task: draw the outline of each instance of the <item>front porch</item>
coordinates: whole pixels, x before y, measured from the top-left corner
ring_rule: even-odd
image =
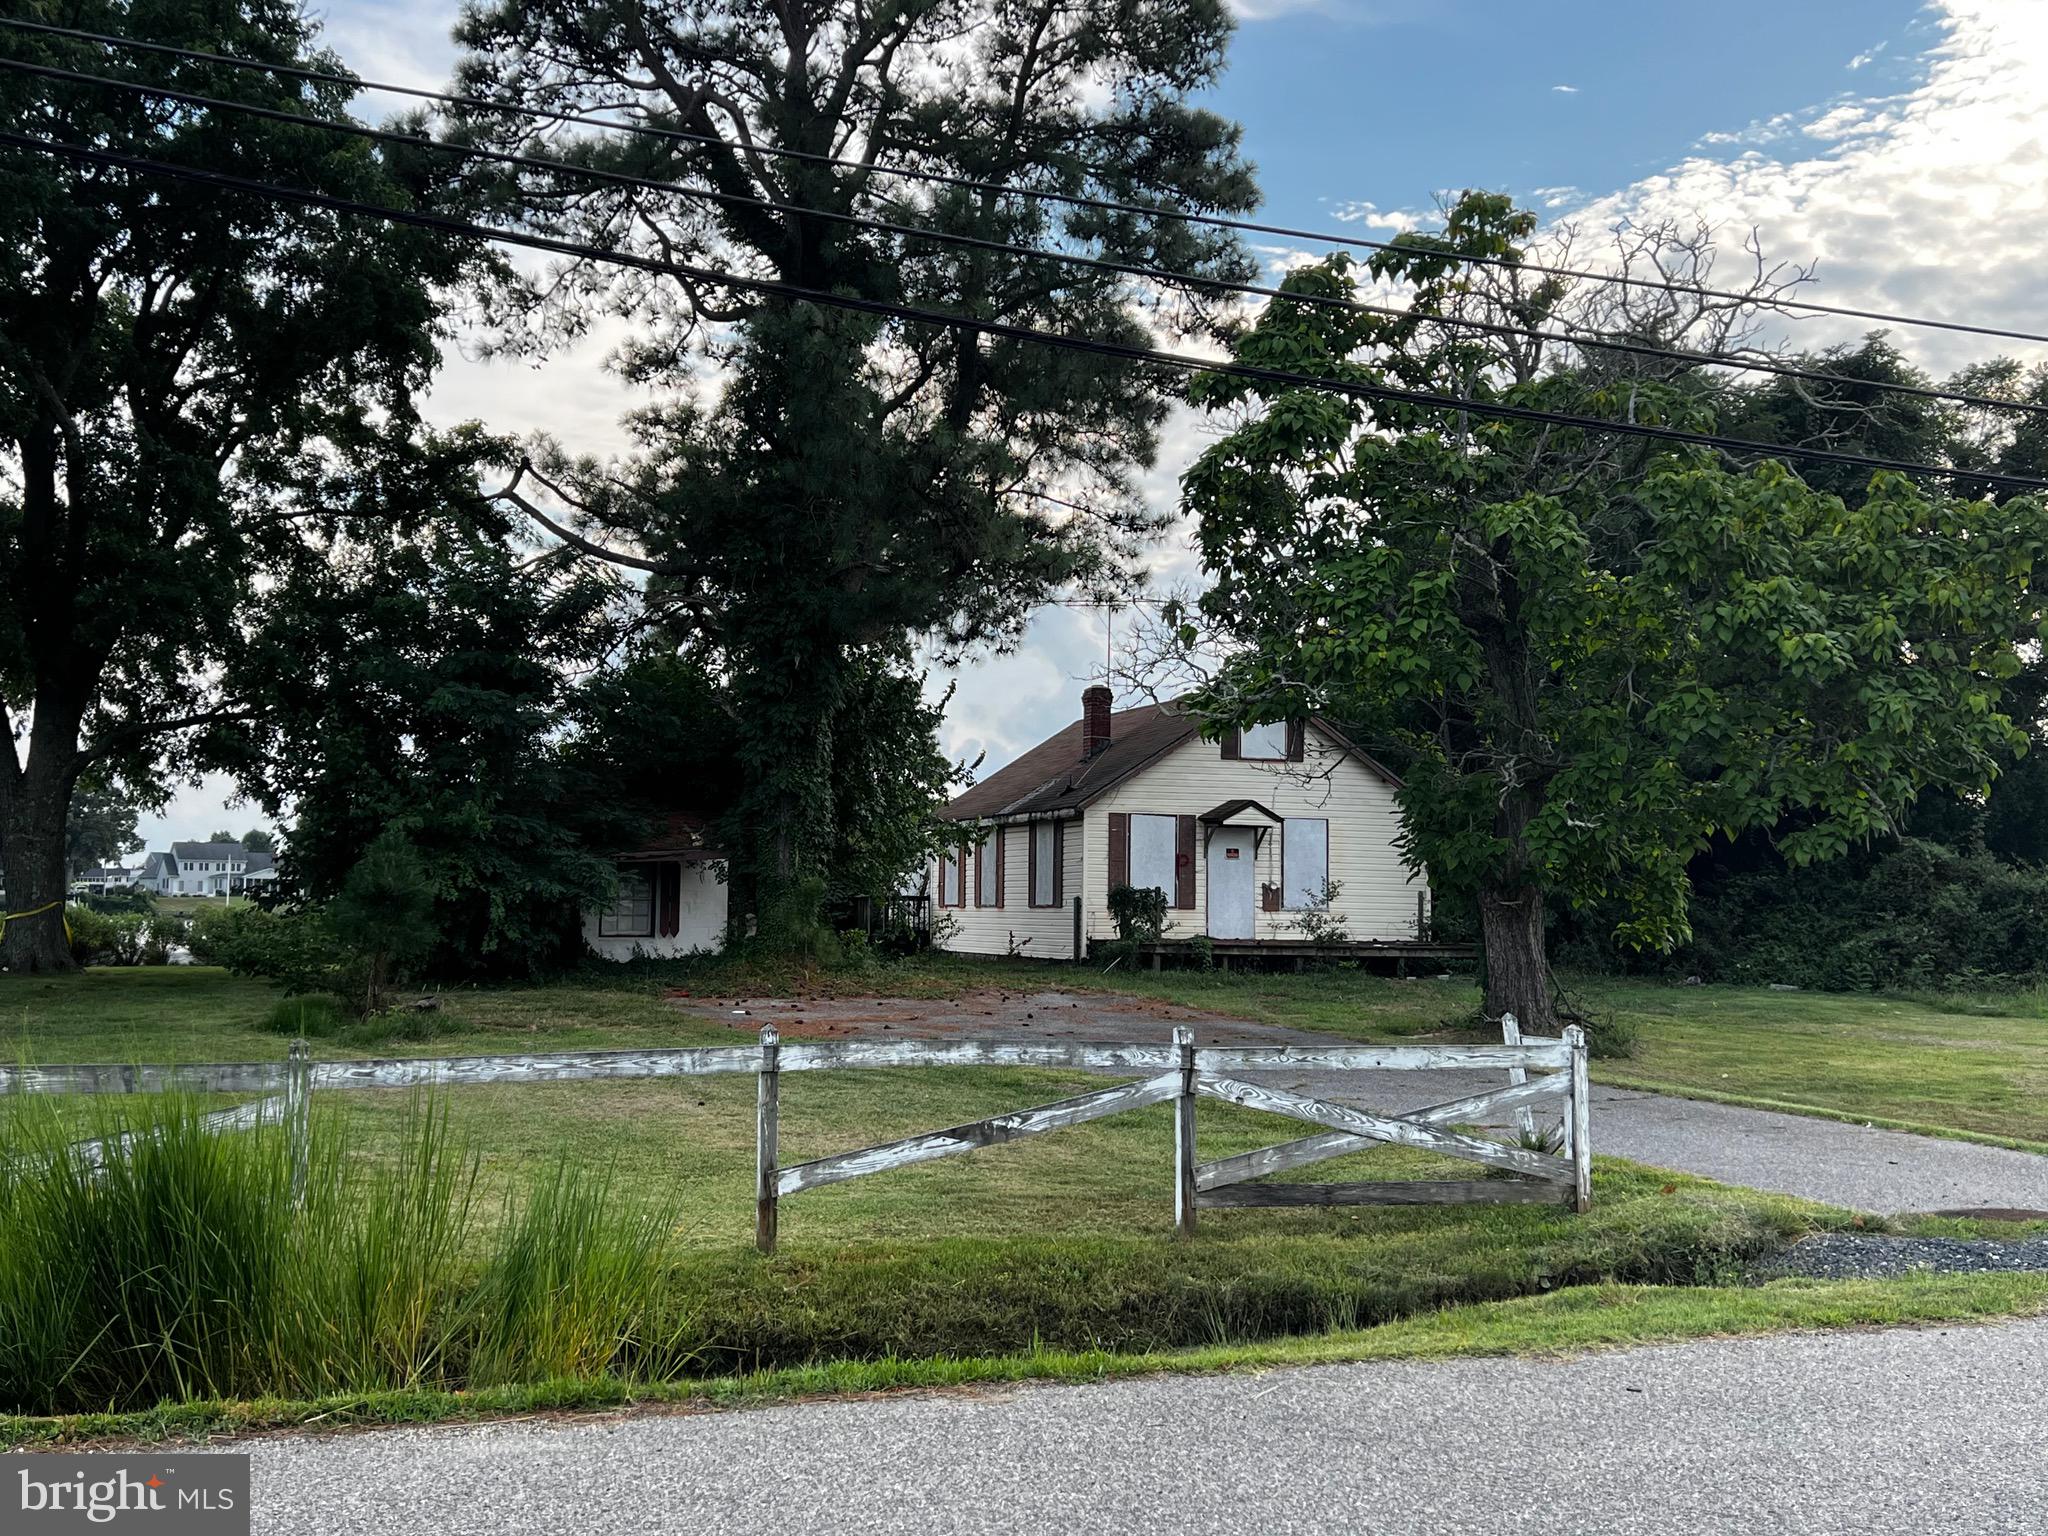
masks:
[[[1170,962],[1193,963],[1206,952],[1218,967],[1228,971],[1234,958],[1240,964],[1305,970],[1311,962],[1351,961],[1388,963],[1396,975],[1407,975],[1412,963],[1472,961],[1478,957],[1477,945],[1406,939],[1361,940],[1322,944],[1301,939],[1236,939],[1212,938],[1206,940],[1166,939],[1138,944],[1135,959],[1158,971]],[[1095,948],[1112,941],[1096,939],[1090,941],[1091,956]]]

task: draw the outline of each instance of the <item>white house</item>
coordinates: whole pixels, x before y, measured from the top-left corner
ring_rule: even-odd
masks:
[[[1111,690],[1098,684],[1083,693],[1083,717],[954,799],[942,815],[964,825],[960,846],[934,863],[931,890],[947,948],[968,953],[1078,959],[1091,941],[1116,937],[1107,894],[1116,886],[1157,887],[1168,898],[1166,941],[1208,936],[1220,953],[1278,951],[1308,942],[1303,916],[1314,910],[1341,924],[1350,943],[1391,949],[1422,948],[1428,920],[1428,882],[1399,855],[1395,776],[1322,718],[1233,732],[1222,742],[1203,741],[1197,720],[1167,703],[1113,711]],[[1323,904],[1329,881],[1338,887],[1334,902]]]
[[[251,857],[239,842],[199,842],[175,841],[168,852],[150,851],[135,882],[137,887],[161,895],[219,896],[240,887]]]
[[[582,934],[590,950],[601,957],[623,961],[639,956],[666,958],[722,948],[728,916],[728,890],[724,878],[724,855],[708,845],[704,823],[694,817],[678,813],[661,817],[654,835],[645,846],[617,854],[617,895],[607,908],[584,910]]]

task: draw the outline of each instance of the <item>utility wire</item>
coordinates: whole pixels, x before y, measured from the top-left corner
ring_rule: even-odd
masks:
[[[499,165],[583,177],[597,182],[805,217],[894,236],[1071,265],[1160,283],[1296,303],[1310,307],[1352,312],[1698,366],[1756,372],[1817,383],[1845,385],[1975,407],[2048,417],[2045,405],[1810,369],[1768,358],[1750,358],[1632,342],[1374,304],[1333,295],[1297,292],[1274,286],[1182,273],[1143,264],[1030,246],[710,188],[681,185],[660,179],[539,156],[502,151],[212,96],[168,87],[0,57],[0,71],[123,90],[214,111],[230,111],[270,121],[323,129],[376,142],[432,150]]]
[[[791,160],[1011,196],[1027,197],[1097,211],[1168,219],[1217,229],[1302,240],[1338,248],[1434,255],[1454,262],[1753,304],[1756,295],[1677,282],[1436,249],[1430,247],[1245,220],[1185,210],[998,183],[945,172],[898,167],[819,152],[756,144],[752,151],[766,158]],[[537,121],[582,125],[706,147],[731,148],[729,141],[714,135],[648,123],[621,122],[605,117],[375,81],[348,74],[177,47],[87,30],[0,16],[0,25],[133,51],[271,73],[288,78],[347,86],[476,111],[509,114]],[[1770,307],[2035,343],[2048,344],[2047,334],[1776,297]],[[609,106],[603,110],[630,110],[625,106]]]
[[[1231,360],[1216,360],[821,290],[777,279],[748,276],[523,232],[508,231],[432,213],[390,208],[362,201],[0,130],[1,145],[239,192],[263,198],[373,218],[487,242],[507,244],[849,311],[910,321],[1173,369],[1325,391],[1364,399],[1712,449],[1732,453],[1964,479],[1973,483],[2021,491],[2048,490],[2048,480],[1946,467],[1805,446],[1784,446],[1633,421],[1620,421],[1300,373]]]

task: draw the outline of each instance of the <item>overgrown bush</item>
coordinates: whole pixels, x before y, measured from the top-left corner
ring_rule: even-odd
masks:
[[[1772,868],[1696,878],[1691,905],[1693,940],[1669,956],[1633,954],[1602,939],[1599,913],[1561,927],[1556,959],[1576,968],[1702,978],[1709,982],[1792,985],[1816,990],[1949,989],[2028,985],[2048,978],[2048,872],[2010,866],[1983,854],[1961,853],[1937,843],[1908,839],[1816,866]]]
[[[184,920],[174,915],[132,910],[102,912],[86,907],[72,907],[66,911],[72,957],[79,965],[125,966],[168,964],[171,947],[184,941]]]
[[[1116,926],[1119,940],[1128,943],[1158,942],[1166,925],[1168,909],[1166,894],[1156,886],[1140,887],[1120,885],[1109,890],[1107,898],[1108,910]]]
[[[196,923],[190,942],[195,958],[225,967],[236,974],[262,977],[278,983],[288,997],[311,993],[357,996],[351,955],[321,910],[273,911],[248,904],[205,915],[205,923]]]

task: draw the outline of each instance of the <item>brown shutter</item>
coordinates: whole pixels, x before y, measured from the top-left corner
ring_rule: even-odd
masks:
[[[968,903],[967,881],[968,875],[968,843],[963,839],[959,846],[959,863],[961,874],[957,905],[964,909]]]
[[[1035,820],[1025,823],[1025,832],[1027,843],[1027,906],[1035,907],[1039,905],[1037,873],[1039,860]]]
[[[996,864],[996,899],[995,906],[999,909],[1003,908],[1005,903],[1005,847],[1008,840],[1008,828],[998,827],[994,836]]]
[[[1055,821],[1054,826],[1055,833],[1053,841],[1054,868],[1053,873],[1053,905],[1057,907],[1064,903],[1064,838],[1065,821]]]
[[[660,878],[658,884],[658,926],[660,934],[665,937],[675,937],[680,931],[680,899],[682,867],[680,861],[670,861],[660,866]]]
[[[978,908],[981,904],[981,880],[983,853],[983,845],[977,844],[974,849],[973,864],[974,895],[973,904]]]
[[[1195,907],[1195,870],[1196,818],[1192,815],[1178,815],[1176,821],[1175,889],[1173,903],[1177,909],[1190,910]]]
[[[1305,722],[1301,720],[1289,721],[1286,739],[1286,755],[1288,761],[1303,761],[1305,756]]]
[[[1224,760],[1237,760],[1241,758],[1241,734],[1238,728],[1232,727],[1223,735],[1221,755]]]
[[[1262,905],[1264,910],[1271,912],[1280,911],[1283,893],[1281,885],[1266,884],[1262,888]]]
[[[1129,848],[1130,818],[1129,813],[1109,813],[1108,847],[1109,889],[1130,884]]]

